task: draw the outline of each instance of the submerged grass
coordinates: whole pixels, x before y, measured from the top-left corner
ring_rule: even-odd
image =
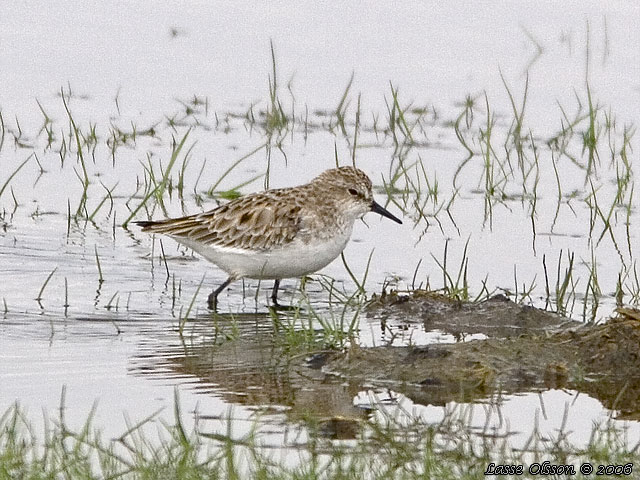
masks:
[[[66,97],[63,87],[60,92],[64,107],[68,117],[72,134],[71,136],[75,139],[76,147],[76,153],[77,159],[80,164],[82,171],[82,177],[76,171],[76,174],[80,180],[83,188],[80,201],[76,212],[76,216],[81,215],[86,210],[87,194],[90,182],[83,151],[82,141],[81,138],[82,134],[76,123],[68,105],[67,96]],[[68,96],[69,100],[71,97],[71,93],[69,90]]]
[[[459,262],[452,262],[448,238],[442,258],[432,255],[429,269],[443,285],[431,285],[433,278],[418,283],[417,288],[439,286],[441,292],[457,300],[482,300],[496,291],[486,275],[480,285],[471,285],[469,242],[473,241],[465,222],[473,195],[482,195],[479,215],[489,235],[503,212],[517,216],[518,206],[531,224],[532,252],[544,273],[544,292],[537,291],[536,274],[532,280],[522,281],[522,268],[514,263],[513,291],[504,291],[521,303],[537,303],[567,316],[578,310],[584,320],[595,321],[612,285],[607,284],[598,255],[607,246],[618,253],[606,261],[618,261],[614,300],[618,306],[640,304],[640,281],[633,253],[634,221],[633,126],[616,124],[615,115],[600,105],[587,83],[586,92],[575,92],[575,112],[559,103],[558,130],[549,138],[525,124],[525,109],[532,98],[527,75],[521,101],[517,101],[512,88],[502,76],[511,113],[506,117],[499,114],[487,92],[481,97],[468,95],[451,121],[440,121],[435,110],[415,107],[399,95],[399,87],[390,82],[390,96],[385,96],[386,118],[372,111],[369,125],[357,94],[357,110],[350,109],[353,74],[327,123],[321,115],[286,113],[280,96],[274,45],[271,45],[269,100],[262,115],[254,113],[254,103],[240,116],[222,112],[212,112],[211,128],[226,134],[234,128],[245,128],[250,137],[259,123],[259,147],[218,169],[217,179],[201,192],[197,187],[207,160],[192,184],[193,202],[199,207],[207,194],[221,200],[240,195],[240,189],[265,175],[265,186],[269,183],[272,147],[280,149],[286,162],[286,134],[301,133],[305,139],[314,132],[333,135],[336,164],[338,163],[338,141],[346,140],[352,161],[366,147],[389,148],[389,171],[376,191],[411,219],[418,234],[417,245],[435,223],[444,237],[452,231],[466,238]],[[176,400],[175,425],[162,424],[157,437],[145,431],[155,415],[130,428],[114,442],[93,431],[91,415],[76,432],[65,421],[62,407],[59,418],[46,426],[44,439],[36,434],[24,411],[16,404],[0,418],[0,478],[480,478],[489,461],[526,463],[531,457],[576,463],[580,459],[598,459],[602,463],[638,461],[636,449],[626,446],[616,430],[595,431],[587,448],[572,449],[559,440],[555,444],[536,439],[541,451],[515,452],[507,444],[486,446],[483,439],[449,419],[438,426],[415,420],[401,429],[382,427],[369,419],[360,421],[364,433],[348,445],[327,442],[319,425],[306,425],[312,433],[303,445],[284,445],[299,454],[299,462],[278,462],[255,434],[235,435],[230,416],[224,434],[186,429]],[[72,92],[61,92],[69,126],[68,134],[54,135],[55,119],[37,102],[45,121],[38,135],[47,153],[56,152],[63,170],[70,154],[81,170],[73,169],[82,185],[81,201],[74,213],[67,199],[67,240],[82,217],[98,230],[112,217],[115,243],[116,214],[119,209],[125,229],[141,210],[150,215],[158,208],[166,215],[165,201],[190,202],[188,168],[194,147],[184,147],[191,132],[207,128],[208,100],[180,102],[181,111],[143,128],[133,122],[124,129],[111,124],[107,139],[100,139],[100,126],[83,125],[72,115],[69,105]],[[372,251],[361,277],[341,258],[353,285],[345,286],[326,276],[316,277],[324,296],[328,298],[328,308],[317,308],[305,290],[305,279],[291,302],[292,312],[269,310],[274,327],[288,352],[301,355],[325,349],[344,349],[357,344],[359,317],[368,298],[366,281],[372,264]],[[144,171],[134,190],[114,192],[119,183],[107,183],[89,175],[88,162],[100,163],[99,146],[106,146],[114,169],[119,147],[140,148],[144,136],[158,140],[171,136],[171,158],[155,166],[153,150],[140,163]],[[545,230],[562,230],[566,215],[584,220],[580,234],[588,241],[588,253],[549,248],[539,263],[535,236]],[[181,337],[205,277],[181,306],[182,279],[171,274],[161,245],[172,311],[179,305],[176,316]],[[431,138],[449,134],[459,145],[449,177],[431,170]],[[248,180],[228,189],[218,189],[240,164],[251,172]],[[11,172],[0,187],[0,199],[32,156],[3,172]],[[225,331],[228,339],[237,337],[235,322],[230,327],[213,315],[216,331]],[[26,148],[26,135],[16,118],[15,148]],[[94,209],[88,211],[89,185],[101,185]],[[104,282],[97,243],[94,249],[99,286]],[[110,296],[106,309],[119,309],[120,290]],[[545,180],[552,185],[552,197],[546,199],[540,193]],[[42,175],[52,164],[33,155]],[[5,123],[0,110],[0,150],[4,147]],[[38,303],[56,270],[51,271],[40,288]],[[69,305],[67,277],[64,277],[64,311]],[[415,288],[422,259],[415,268],[411,288]],[[605,152],[610,152],[609,171],[616,177],[607,176]],[[455,212],[461,212],[462,222],[453,221]],[[576,188],[573,172],[579,171],[579,184]],[[255,158],[264,149],[265,163]],[[171,173],[179,169],[177,183]],[[7,300],[3,297],[4,310],[8,314]]]
[[[0,187],[0,200],[2,197],[2,195],[11,181],[27,163],[28,163],[32,156],[31,155],[21,163],[18,166],[9,176],[4,183]]]
[[[35,299],[42,308],[41,300],[43,299],[43,295],[46,288],[51,279],[56,272],[57,271],[57,267],[56,267],[49,273],[41,287],[37,297]]]
[[[155,186],[147,194],[140,203],[130,214],[123,223],[122,225],[125,229],[129,223],[137,214],[142,208],[146,206],[149,200],[154,197],[156,198],[158,204],[164,209],[163,197],[169,183],[169,177],[172,169],[175,164],[188,137],[191,129],[188,129],[178,144],[174,139],[172,146],[172,154],[159,182],[155,182]]]
[[[197,95],[178,101],[177,110],[142,125],[133,120],[112,119],[107,127],[81,120],[71,99],[77,97],[70,87],[61,90],[63,122],[61,128],[48,105],[37,100],[39,124],[36,139],[44,152],[41,159],[33,153],[39,168],[37,180],[51,172],[54,153],[59,156],[62,171],[69,162],[82,187],[80,201],[67,199],[67,237],[74,221],[81,230],[83,221],[102,231],[108,218],[115,239],[116,216],[125,228],[142,212],[151,218],[169,214],[171,206],[188,212],[190,202],[201,208],[211,196],[217,201],[236,198],[248,184],[262,177],[268,188],[274,146],[287,164],[289,144],[313,134],[333,136],[335,162],[348,152],[351,162],[365,168],[365,148],[384,149],[389,168],[374,191],[402,211],[405,218],[413,222],[417,248],[426,247],[424,268],[441,273],[442,284],[432,285],[457,299],[480,298],[499,287],[485,280],[473,285],[467,262],[454,266],[433,256],[428,238],[433,226],[446,238],[466,238],[465,247],[479,235],[492,234],[497,217],[502,223],[524,214],[531,229],[530,247],[536,269],[523,283],[523,266],[505,266],[499,280],[510,283],[511,271],[516,281],[513,292],[517,301],[535,303],[542,297],[545,305],[562,313],[601,318],[600,310],[615,290],[617,303],[639,303],[631,267],[635,264],[633,241],[635,218],[633,156],[635,126],[618,121],[614,112],[602,104],[588,81],[575,92],[573,99],[558,101],[557,119],[545,123],[557,131],[540,133],[525,114],[536,99],[526,71],[519,87],[499,72],[504,89],[499,100],[485,92],[467,95],[447,120],[435,106],[416,105],[413,99],[404,98],[398,85],[389,81],[382,112],[367,110],[352,73],[334,108],[323,111],[297,107],[291,81],[287,86],[291,99],[281,97],[283,89],[274,47],[271,43],[268,97],[261,110],[258,100],[239,112],[214,111],[207,97]],[[558,280],[550,278],[545,266],[539,263],[540,234],[549,235],[551,247],[544,250],[547,258],[562,258],[567,246],[561,244],[553,251],[553,236],[561,232],[566,221],[585,217],[578,235],[588,239],[587,248],[577,253],[592,261],[570,263],[569,271],[557,271]],[[255,148],[236,159],[213,164],[192,145],[185,144],[193,135],[226,134],[244,129]],[[100,175],[119,175],[119,148],[134,149],[138,172],[125,171],[136,178],[134,187],[124,177],[105,181]],[[12,172],[0,185],[0,198],[11,192],[29,158],[2,166],[4,172]],[[5,127],[5,112],[0,110],[0,126],[25,145],[34,144],[22,121]],[[613,284],[606,268],[596,268],[603,252],[613,248],[617,255]],[[248,171],[247,179],[227,188],[224,183],[241,168]],[[171,142],[170,158],[158,160],[156,146]],[[353,271],[346,270],[359,296],[366,297],[366,292]],[[355,303],[351,293],[341,296],[333,291],[333,302]],[[212,169],[216,178],[201,190],[197,187]],[[544,271],[547,281],[545,293],[534,287]],[[444,159],[436,155],[433,145],[453,152]],[[500,112],[495,103],[501,99],[507,106],[507,113]],[[484,219],[481,227],[468,224],[474,218]],[[114,171],[105,171],[104,159],[108,157]],[[121,105],[116,94],[115,104],[120,116]],[[144,140],[154,140],[153,147],[144,146]],[[193,164],[200,169],[194,181]],[[37,205],[34,220],[42,213]]]
[[[270,45],[272,73],[269,77],[269,104],[265,114],[265,130],[269,139],[275,134],[279,134],[288,127],[289,119],[285,113],[281,102],[278,96],[278,86],[277,65],[273,43],[271,40]]]
[[[334,442],[328,438],[324,422],[310,421],[297,427],[304,435],[292,435],[305,440],[285,440],[285,445],[273,446],[265,443],[255,426],[240,433],[231,410],[221,417],[222,429],[211,430],[204,419],[196,419],[192,429],[186,425],[177,392],[175,396],[173,423],[162,421],[156,411],[135,424],[128,423],[126,431],[114,439],[106,439],[93,425],[96,405],[80,427],[73,427],[65,416],[64,391],[58,415],[52,419],[45,415],[43,427],[34,428],[25,410],[15,403],[0,416],[0,480],[39,480],[58,478],[73,480],[106,479],[207,479],[256,478],[265,479],[403,479],[474,480],[482,478],[490,463],[523,465],[524,473],[517,478],[540,478],[528,469],[546,461],[556,465],[572,465],[576,473],[565,478],[592,479],[579,473],[580,463],[589,462],[595,465],[619,465],[633,470],[640,460],[636,447],[628,444],[624,432],[609,424],[595,425],[590,439],[584,447],[574,447],[566,440],[564,428],[553,438],[533,432],[523,451],[509,447],[506,438],[494,438],[491,432],[476,432],[469,424],[469,413],[464,409],[447,411],[441,422],[428,422],[406,411],[396,413],[382,405],[372,418],[354,420],[355,431],[351,441]],[[282,456],[282,449],[289,446],[289,454]]]

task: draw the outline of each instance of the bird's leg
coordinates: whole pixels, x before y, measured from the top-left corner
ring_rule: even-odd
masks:
[[[234,276],[229,276],[225,282],[224,282],[208,296],[208,308],[212,310],[217,310],[217,297],[231,282],[235,280]]]
[[[278,290],[280,284],[280,280],[276,279],[275,281],[274,279],[274,284],[271,295],[271,300],[274,307],[280,307],[280,305],[277,300],[277,296]]]

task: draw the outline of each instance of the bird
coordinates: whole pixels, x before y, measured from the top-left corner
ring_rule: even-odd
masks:
[[[372,211],[399,224],[403,222],[374,200],[371,179],[357,167],[345,166],[326,170],[308,183],[293,187],[274,189],[242,196],[211,210],[187,216],[154,221],[137,221],[143,232],[166,235],[191,249],[227,273],[227,279],[208,295],[208,308],[216,310],[220,293],[234,281],[244,278],[274,280],[271,301],[274,307],[281,307],[277,299],[281,279],[306,276],[323,268],[340,255],[350,239],[355,221]]]

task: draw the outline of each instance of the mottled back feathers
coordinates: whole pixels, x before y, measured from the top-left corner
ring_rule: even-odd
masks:
[[[372,199],[371,182],[364,172],[352,167],[342,167],[326,171],[307,184],[296,187],[270,190],[241,197],[210,211],[179,218],[156,221],[138,222],[146,232],[167,234],[177,240],[184,238],[214,247],[236,248],[261,251],[275,249],[285,246],[296,239],[305,242],[311,241],[314,234],[316,239],[331,235],[336,229],[350,228],[354,220],[369,211]]]
[[[175,237],[185,237],[211,246],[230,247],[261,250],[288,243],[294,238],[299,229],[299,219],[300,206],[283,202],[281,195],[273,194],[277,192],[265,192],[244,196],[210,211],[176,219],[169,219],[148,224],[144,227],[143,231],[166,234]]]

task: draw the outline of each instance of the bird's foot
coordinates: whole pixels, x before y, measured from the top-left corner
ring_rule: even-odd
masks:
[[[216,311],[217,309],[217,294],[216,296],[214,291],[208,297],[207,301],[207,305],[209,310]]]
[[[293,305],[284,305],[272,300],[271,304],[268,308],[273,310],[276,311],[283,311],[281,312],[289,311],[293,311],[298,309],[299,308]]]

